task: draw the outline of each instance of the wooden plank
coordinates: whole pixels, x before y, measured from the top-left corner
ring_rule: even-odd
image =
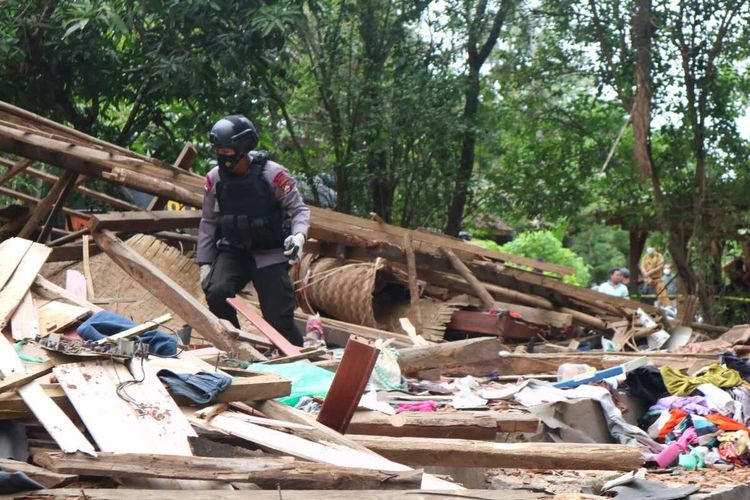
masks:
[[[44,332],[48,333],[61,331],[87,316],[93,312],[88,307],[84,307],[73,305],[57,300],[48,301],[37,308],[39,319],[39,325]]]
[[[358,246],[367,246],[373,242],[384,241],[397,245],[401,245],[405,233],[410,232],[410,230],[396,226],[384,224],[358,217],[312,206],[310,206],[311,220],[310,237],[325,240],[333,232],[341,235],[358,237],[366,243]],[[416,252],[425,251],[437,253],[439,248],[447,248],[465,255],[472,255],[512,263],[546,271],[563,274],[572,274],[572,269],[565,266],[541,262],[536,260],[486,249],[477,245],[473,245],[462,240],[426,231],[411,231]]]
[[[291,392],[291,381],[287,379],[274,374],[265,374],[246,377],[234,378],[231,384],[222,392],[217,397],[215,403],[248,402],[261,400],[265,400],[288,396]],[[196,404],[185,397],[174,396],[175,401],[181,406],[188,406]]]
[[[98,344],[111,343],[116,343],[120,339],[126,339],[130,337],[139,335],[142,333],[158,328],[159,325],[166,323],[172,319],[172,315],[168,313],[158,317],[115,334],[97,341]]]
[[[329,389],[318,416],[319,422],[339,432],[344,434],[364,392],[378,357],[380,350],[369,343],[351,337],[346,346],[343,357]]]
[[[196,435],[183,415],[147,363],[133,365],[138,375],[137,379],[123,365],[107,360],[67,364],[56,366],[53,371],[63,389],[99,447],[103,451],[123,453],[159,453],[189,456],[193,455],[187,438]],[[139,383],[135,383],[142,375],[145,379]]]
[[[93,215],[90,228],[92,232],[107,230],[119,232],[128,232],[149,233],[188,228],[197,228],[201,218],[201,212],[196,210],[187,210],[177,211],[162,210],[158,211],[138,212],[112,212]]]
[[[51,282],[42,276],[39,275],[34,278],[33,291],[41,296],[51,300],[58,299],[62,299],[80,307],[86,308],[94,312],[98,312],[103,310],[101,307],[81,299],[59,286]]]
[[[637,469],[644,464],[640,447],[615,444],[573,443],[500,443],[459,439],[439,439],[406,437],[352,436],[354,440],[378,452],[391,459],[422,466],[443,466],[501,468],[560,469],[571,470],[611,470],[628,471]]]
[[[47,194],[36,206],[31,213],[23,228],[19,231],[18,236],[22,238],[28,238],[38,227],[40,223],[50,211],[61,195],[67,188],[77,177],[78,173],[70,171],[66,171],[52,187]]]
[[[47,242],[47,246],[53,247],[56,246],[60,246],[66,243],[74,242],[80,238],[84,235],[89,234],[89,230],[88,226],[61,237]]]
[[[441,250],[458,274],[462,276],[471,286],[474,290],[476,294],[480,299],[484,307],[489,310],[493,308],[494,303],[494,299],[489,292],[469,269],[449,248],[441,247]]]
[[[0,329],[4,328],[15,310],[23,299],[41,268],[50,252],[50,249],[43,245],[39,244],[32,244],[8,282],[0,293]]]
[[[0,290],[4,287],[13,274],[16,268],[20,263],[32,244],[31,241],[15,237],[4,241],[0,245],[0,262],[2,262],[2,266],[0,266]]]
[[[68,177],[64,174],[62,178],[58,182],[64,182],[64,184],[54,203],[50,209],[45,222],[39,235],[36,241],[42,243],[47,241],[51,232],[56,219],[70,193],[76,185],[78,178],[78,174],[73,174]],[[37,206],[36,211],[41,207]],[[53,187],[57,185],[56,183]]]
[[[0,458],[0,469],[9,472],[19,472],[24,474],[31,479],[37,482],[46,488],[50,488],[61,487],[77,480],[78,478],[76,475],[52,472],[44,468],[39,467],[23,462],[15,460]]]
[[[38,378],[51,372],[54,365],[51,363],[48,362],[40,364],[30,364],[26,367],[25,372],[18,372],[14,375],[0,380],[0,393],[12,390],[27,384]],[[0,407],[4,406],[2,401],[0,401]]]
[[[67,269],[65,275],[65,289],[82,300],[87,300],[88,296],[87,291],[87,280],[81,272],[71,269]]]
[[[254,483],[260,487],[280,488],[353,489],[401,489],[418,487],[421,480],[421,471],[407,472],[386,472],[346,468],[295,460],[288,457],[273,457],[269,456],[234,458],[190,457],[163,455],[101,453],[94,459],[79,455],[68,455],[57,452],[36,453],[33,458],[34,462],[56,472],[98,477],[143,478],[181,478]]]
[[[374,411],[356,411],[347,431],[348,434],[360,434],[384,436],[407,437],[451,438],[494,441],[498,432],[503,433],[517,432],[532,433],[538,431],[539,419],[529,413],[484,411],[405,412],[391,416]]]
[[[0,379],[4,379],[10,377],[15,377],[26,374],[26,369],[23,363],[17,354],[12,344],[0,330]]]
[[[82,253],[83,267],[85,279],[87,297],[93,300],[95,297],[95,292],[93,280],[93,275],[90,266],[90,254],[89,249],[90,235],[87,234],[82,236]]]
[[[247,319],[250,323],[270,340],[284,355],[289,356],[298,355],[301,351],[301,347],[292,344],[272,326],[252,307],[237,297],[225,299],[237,312]]]
[[[520,314],[523,320],[532,323],[552,326],[558,328],[567,328],[573,325],[573,315],[568,313],[564,313],[538,308],[531,307],[503,302],[496,301],[494,307],[497,310],[506,310]]]
[[[82,244],[70,244],[72,245],[53,246],[52,251],[48,259],[48,262],[52,262],[81,261],[82,257]],[[101,253],[101,249],[94,244],[90,244],[89,247],[90,257]]]
[[[108,231],[96,232],[94,236],[97,243],[110,257],[116,263],[157,299],[173,311],[219,349],[236,353],[237,357],[242,360],[265,361],[265,357],[252,347],[249,343],[238,341],[233,333],[226,328],[208,309],[161,270],[141,255],[130,248],[112,233]]]
[[[23,400],[62,450],[67,453],[74,453],[79,451],[92,456],[96,455],[94,448],[91,444],[59,407],[52,400],[45,392],[36,380],[18,389],[18,393]]]
[[[355,450],[329,446],[244,421],[233,417],[231,412],[225,412],[214,417],[208,423],[195,419],[190,420],[196,425],[224,432],[276,451],[302,459],[344,467],[362,468],[386,471],[407,471],[409,468],[378,456],[365,453]]]
[[[28,339],[33,339],[41,334],[40,325],[37,310],[35,306],[30,292],[27,292],[16,310],[11,317],[11,330],[13,339],[17,341]]]

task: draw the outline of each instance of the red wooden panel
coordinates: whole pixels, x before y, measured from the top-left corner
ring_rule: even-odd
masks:
[[[317,420],[321,423],[343,434],[345,433],[360,400],[364,392],[378,357],[379,350],[369,343],[355,338],[349,338],[342,359],[323,404]]]

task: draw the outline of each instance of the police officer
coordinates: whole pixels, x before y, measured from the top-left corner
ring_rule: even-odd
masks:
[[[293,344],[302,346],[303,339],[294,322],[294,292],[288,273],[288,264],[300,259],[309,226],[309,209],[302,200],[294,179],[284,167],[268,159],[267,152],[253,150],[258,142],[258,134],[252,123],[243,115],[230,115],[216,122],[209,134],[218,165],[209,172],[205,179],[203,210],[199,230],[197,253],[201,283],[210,310],[217,316],[228,320],[239,328],[236,312],[225,300],[232,297],[251,280],[255,286],[264,318]]]

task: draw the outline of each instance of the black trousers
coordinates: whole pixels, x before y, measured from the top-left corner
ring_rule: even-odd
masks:
[[[295,298],[293,288],[288,273],[287,261],[258,269],[251,253],[230,249],[226,249],[219,252],[214,262],[204,290],[210,311],[220,318],[228,320],[237,327],[239,327],[236,311],[226,302],[227,298],[235,296],[248,282],[252,281],[258,294],[260,305],[264,319],[293,344],[299,346],[303,346],[303,338],[294,321]]]

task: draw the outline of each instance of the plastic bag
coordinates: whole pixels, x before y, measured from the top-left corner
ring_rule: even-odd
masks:
[[[289,396],[278,398],[276,400],[286,405],[294,407],[303,396],[324,398],[327,394],[334,377],[334,373],[304,361],[295,362],[275,365],[271,364],[251,364],[248,368],[249,371],[268,373],[273,373],[284,377],[290,379],[292,383],[291,392]]]

